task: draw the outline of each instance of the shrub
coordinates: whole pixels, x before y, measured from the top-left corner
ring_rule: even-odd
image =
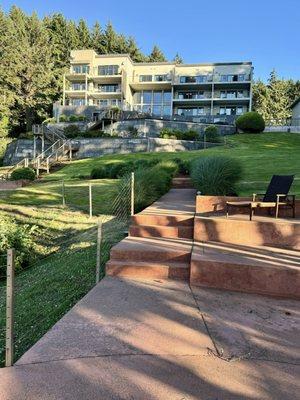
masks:
[[[198,132],[191,130],[183,132],[182,139],[185,140],[195,141],[195,140],[199,139],[199,135]]]
[[[78,121],[78,117],[76,115],[72,115],[70,116],[69,117],[69,122],[77,122]]]
[[[15,265],[17,270],[27,267],[34,258],[35,250],[35,244],[34,239],[35,235],[38,231],[38,228],[35,226],[31,226],[24,224],[18,225],[15,220],[4,216],[0,216],[0,255],[5,255],[7,250],[10,248],[14,248],[16,252],[15,259]],[[5,276],[6,272],[6,268],[0,264],[0,276]]]
[[[107,168],[104,166],[98,166],[100,167],[93,168],[91,172],[90,178],[93,179],[103,179],[107,178]]]
[[[138,129],[134,126],[129,126],[128,128],[128,132],[130,136],[130,137],[135,138],[139,137],[138,136]]]
[[[177,164],[178,168],[178,172],[181,174],[187,175],[189,174],[190,166],[190,161],[186,160],[183,160],[179,158],[176,158],[172,160]]]
[[[210,125],[205,128],[205,138],[207,142],[217,143],[222,141],[222,138],[217,127],[214,125]]]
[[[202,157],[194,160],[191,165],[191,177],[197,190],[201,191],[202,194],[207,195],[233,195],[237,193],[236,185],[242,176],[242,166],[238,160],[223,156],[211,156],[207,157]]]
[[[68,118],[66,115],[60,115],[59,118],[59,122],[68,122],[69,119]]]
[[[86,117],[84,115],[81,115],[77,116],[78,121],[86,121]]]
[[[74,125],[69,125],[64,128],[64,134],[69,138],[75,138],[81,136],[82,136],[82,132],[80,130],[78,126],[73,124]]]
[[[263,118],[259,113],[255,112],[247,112],[236,119],[236,127],[240,130],[247,133],[259,133],[264,131],[265,127],[265,122]]]
[[[25,168],[18,168],[14,170],[11,174],[11,175],[10,179],[14,181],[19,180],[28,180],[32,181],[35,180],[36,175],[34,170],[33,169],[28,167],[23,167]]]
[[[45,125],[49,123],[55,123],[56,121],[56,120],[53,116],[52,118],[48,118],[43,121],[42,124]]]

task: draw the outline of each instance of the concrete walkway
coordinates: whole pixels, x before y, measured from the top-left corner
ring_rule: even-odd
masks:
[[[105,278],[17,362],[16,366],[0,370],[0,400],[49,400],[148,399],[201,399],[205,400],[266,399],[296,399],[299,392],[299,350],[296,327],[299,320],[296,301],[267,299],[263,297],[235,293],[196,289],[193,293],[186,282],[156,281],[143,281],[114,278]],[[226,360],[216,357],[217,353],[222,354]]]

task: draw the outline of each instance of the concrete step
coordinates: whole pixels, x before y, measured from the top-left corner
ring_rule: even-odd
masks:
[[[190,227],[194,225],[194,215],[186,215],[154,214],[140,213],[132,217],[132,225],[153,226],[188,226]]]
[[[237,245],[254,246],[262,246],[279,247],[285,249],[300,250],[300,223],[299,219],[278,219],[267,217],[256,217],[250,222],[248,215],[237,215],[227,218],[223,215],[219,216],[205,217],[199,216],[195,217],[194,240],[204,242],[215,241]]]
[[[181,263],[190,262],[192,245],[191,241],[183,239],[148,238],[134,237],[127,237],[112,248],[110,260],[112,261],[133,262],[157,262],[161,263],[168,262],[177,262]]]
[[[169,279],[189,281],[189,276],[190,266],[189,262],[183,263],[173,262],[175,263],[160,263],[119,261],[111,260],[106,265],[106,274],[112,276],[130,277],[139,278],[164,279]]]
[[[198,286],[209,287],[237,291],[300,299],[300,252],[275,248],[255,247],[249,247],[238,245],[228,245],[216,242],[209,242],[194,246],[191,261],[190,284]]]
[[[129,231],[129,236],[140,237],[155,237],[174,238],[178,238],[193,239],[193,226],[162,226],[156,225],[158,226],[136,225],[131,225]]]

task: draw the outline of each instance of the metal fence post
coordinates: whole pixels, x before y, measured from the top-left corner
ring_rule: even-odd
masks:
[[[131,175],[131,216],[135,215],[134,214],[134,187],[135,179],[134,172],[132,172]]]
[[[89,183],[89,216],[91,219],[93,215],[92,204],[92,185],[93,184]]]
[[[101,257],[101,250],[102,232],[102,224],[99,220],[98,222],[97,235],[97,246],[96,265],[96,284],[99,282],[100,278]]]
[[[14,351],[13,335],[14,335],[13,329],[14,325],[14,249],[8,249],[7,252],[7,276],[6,299],[6,349],[5,366],[9,367],[13,365]]]
[[[62,180],[62,204],[64,208],[66,204],[65,197],[65,187],[64,180]]]

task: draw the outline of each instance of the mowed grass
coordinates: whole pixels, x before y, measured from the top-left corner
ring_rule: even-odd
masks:
[[[240,194],[244,195],[263,190],[265,189],[273,174],[295,174],[295,179],[292,190],[293,193],[300,195],[300,134],[290,133],[266,133],[262,134],[240,134],[231,136],[227,136],[226,140],[228,145],[197,151],[170,153],[147,153],[112,155],[89,159],[75,161],[58,171],[44,178],[48,182],[55,180],[75,180],[82,176],[88,176],[94,167],[114,162],[139,159],[143,158],[160,159],[180,158],[185,160],[208,155],[227,155],[239,159],[244,167],[244,177],[240,187]]]

